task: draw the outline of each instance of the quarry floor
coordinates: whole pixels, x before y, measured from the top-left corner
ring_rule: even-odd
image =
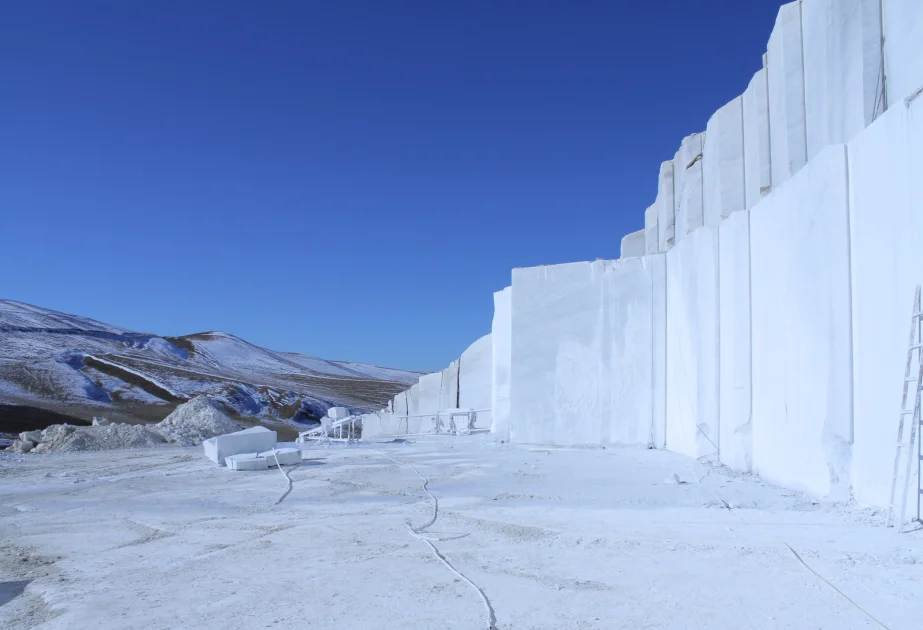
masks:
[[[883,526],[881,514],[853,507],[818,504],[800,494],[667,452],[636,449],[553,449],[499,444],[485,436],[434,437],[399,443],[307,447],[306,461],[290,473],[294,487],[279,505],[288,483],[277,468],[263,472],[235,472],[213,466],[195,447],[0,457],[0,628],[163,628],[486,629],[487,612],[477,592],[450,572],[404,525],[407,518],[417,527],[431,519],[432,505],[410,463],[430,480],[429,489],[439,501],[438,519],[427,531],[445,557],[487,594],[500,629],[725,628],[877,628],[800,564],[785,544],[791,545],[811,567],[891,629],[913,628],[923,616],[923,532],[900,534]],[[667,483],[674,473],[685,483]],[[725,510],[715,495],[733,507]]]

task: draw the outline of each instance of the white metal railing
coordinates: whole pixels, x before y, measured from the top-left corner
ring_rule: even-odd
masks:
[[[445,409],[436,413],[404,415],[392,414],[396,418],[403,421],[403,432],[399,426],[397,435],[468,435],[478,430],[475,426],[479,412],[489,412],[491,409]],[[352,415],[335,421],[325,416],[320,426],[299,433],[296,442],[300,443],[315,442],[342,442],[347,443],[359,440],[359,431],[362,425],[362,416]],[[413,418],[428,418],[432,423],[432,432],[410,431],[409,421]]]
[[[299,443],[304,443],[308,441],[324,441],[347,442],[354,441],[358,439],[356,427],[360,417],[351,415],[350,416],[328,423],[322,422],[321,426],[304,432],[300,432],[296,441]]]
[[[425,435],[434,434],[457,435],[468,435],[474,431],[478,413],[492,411],[488,409],[445,409],[435,413],[421,414],[393,414],[396,418],[404,420],[404,430],[402,435]],[[410,418],[427,418],[431,420],[433,430],[429,433],[410,432],[409,425]],[[464,418],[461,426],[456,422],[456,418]],[[448,427],[446,427],[443,418],[448,418]]]

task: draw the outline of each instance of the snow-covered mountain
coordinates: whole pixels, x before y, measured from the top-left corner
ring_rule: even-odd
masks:
[[[394,395],[417,381],[419,373],[354,363],[329,360],[261,348],[230,334],[215,332],[200,333],[179,337],[167,337],[135,332],[90,319],[12,301],[0,300],[0,404],[31,409],[42,409],[85,419],[97,414],[134,421],[156,421],[166,416],[178,403],[200,394],[208,394],[226,403],[230,411],[242,417],[301,421],[314,419],[335,404],[359,410],[380,409]],[[4,430],[4,415],[0,413],[0,431]]]

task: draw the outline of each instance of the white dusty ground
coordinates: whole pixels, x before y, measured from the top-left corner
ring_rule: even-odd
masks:
[[[899,534],[882,526],[880,514],[818,503],[722,468],[695,465],[704,488],[693,480],[690,459],[666,451],[550,449],[501,445],[483,435],[464,438],[430,437],[417,442],[311,448],[308,460],[292,472],[293,490],[276,506],[288,484],[278,470],[243,473],[215,467],[197,448],[170,447],[144,450],[0,457],[0,627],[81,628],[397,628],[486,629],[487,615],[477,592],[454,576],[404,524],[408,518],[418,527],[431,519],[432,505],[414,471],[379,454],[415,464],[439,502],[438,518],[428,537],[468,536],[435,543],[451,563],[483,589],[495,610],[498,629],[683,628],[863,628],[875,626],[805,569],[782,543],[787,542],[814,568],[891,629],[916,627],[923,615],[923,532]],[[686,484],[664,483],[675,472]],[[725,510],[710,491],[736,508]]]

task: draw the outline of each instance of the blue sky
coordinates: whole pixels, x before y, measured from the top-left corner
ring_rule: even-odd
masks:
[[[440,369],[491,327],[492,293],[508,285],[513,267],[618,257],[621,236],[643,227],[643,211],[654,199],[659,162],[672,157],[684,135],[703,130],[711,113],[741,92],[759,65],[780,2],[741,0],[634,2],[393,1],[285,2],[89,0],[80,4],[38,0],[0,5],[0,217],[0,296],[84,315],[137,330],[172,335],[219,329],[274,349],[422,370]]]

